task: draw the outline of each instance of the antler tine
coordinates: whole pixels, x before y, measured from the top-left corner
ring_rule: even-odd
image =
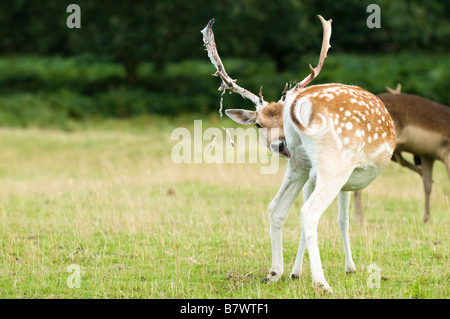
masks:
[[[323,37],[322,46],[319,59],[318,65],[314,68],[309,64],[311,74],[301,81],[302,82],[297,83],[293,89],[294,90],[305,87],[308,84],[319,74],[321,70],[328,51],[331,47],[330,43],[331,33],[331,27],[332,19],[326,20],[320,15],[317,16],[321,21],[323,28]]]
[[[282,93],[281,100],[281,101],[285,101],[286,95],[288,91],[289,84],[287,83],[286,82],[284,89]]]
[[[215,20],[211,19],[206,26],[201,32],[203,35],[203,41],[205,46],[208,53],[208,56],[215,67],[217,71],[215,75],[219,75],[222,80],[222,84],[219,88],[219,90],[223,90],[228,89],[233,92],[237,93],[243,97],[250,100],[255,105],[257,109],[261,108],[266,102],[263,100],[262,93],[262,89],[260,90],[260,94],[256,95],[245,89],[241,87],[236,84],[236,80],[231,79],[228,75],[225,69],[218,53],[214,37],[214,34],[212,30],[212,26]]]
[[[394,94],[401,94],[401,87],[402,89],[401,83],[397,83],[397,86],[395,90],[389,87],[390,86],[385,86],[385,88],[389,93]]]
[[[258,94],[259,100],[259,101],[262,105],[264,103],[263,96],[263,86],[261,86]]]

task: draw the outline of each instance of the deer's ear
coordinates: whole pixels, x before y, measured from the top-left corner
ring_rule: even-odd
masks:
[[[228,109],[226,110],[225,111],[226,115],[234,121],[240,124],[247,125],[251,125],[255,123],[257,119],[257,113],[256,111],[252,111],[240,109]]]

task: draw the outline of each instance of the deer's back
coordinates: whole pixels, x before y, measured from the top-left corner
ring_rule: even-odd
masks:
[[[434,157],[438,156],[439,149],[443,146],[450,147],[450,108],[446,106],[418,96],[410,94],[394,94],[384,93],[378,95],[385,105],[395,124],[397,136],[397,149],[410,152],[418,155],[422,155]]]

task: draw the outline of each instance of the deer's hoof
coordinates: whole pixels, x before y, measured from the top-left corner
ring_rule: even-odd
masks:
[[[316,282],[314,283],[314,287],[316,290],[317,291],[322,292],[331,293],[333,292],[331,288],[327,282],[326,281],[324,282]]]
[[[282,275],[274,271],[270,271],[268,275],[262,279],[262,283],[270,283],[277,282],[280,278],[281,276]]]
[[[346,274],[352,274],[356,273],[356,269],[354,265],[350,265],[352,266],[345,267],[345,270]]]
[[[291,274],[290,277],[291,280],[299,280],[300,279],[300,275],[295,274]]]

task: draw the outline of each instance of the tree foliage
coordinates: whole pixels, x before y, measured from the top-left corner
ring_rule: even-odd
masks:
[[[5,0],[0,2],[0,53],[25,53],[70,55],[87,53],[123,62],[133,80],[136,65],[143,61],[152,61],[162,68],[167,62],[195,58],[204,58],[199,32],[211,17],[216,18],[215,32],[222,55],[246,58],[269,58],[274,61],[280,71],[303,55],[320,47],[321,27],[316,17],[317,13],[333,20],[332,47],[340,52],[368,53],[416,50],[436,52],[445,52],[449,49],[450,25],[450,1],[390,0],[352,0],[338,1],[292,0],[278,1],[250,0],[245,1],[225,0],[218,1],[198,0],[193,1],[177,0],[166,1],[162,0],[151,1],[127,0],[106,2],[87,0],[43,0],[39,1]],[[82,29],[68,29],[66,25],[66,7],[75,1],[82,9]],[[377,3],[381,9],[381,29],[369,29],[365,23],[369,13],[365,11],[370,3]]]
[[[322,38],[322,29],[317,14],[333,20],[332,47],[324,69],[315,83],[338,82],[359,85],[375,93],[384,92],[384,86],[402,82],[405,92],[417,94],[450,105],[449,51],[450,25],[450,1],[388,0],[285,0],[281,1],[247,0],[243,1],[229,0],[212,1],[208,0],[125,0],[104,2],[88,0],[1,0],[0,5],[0,119],[0,124],[14,123],[20,125],[64,122],[66,118],[79,119],[94,116],[128,117],[151,113],[172,115],[184,112],[203,112],[217,109],[219,80],[211,77],[213,70],[204,49],[200,32],[211,18],[215,18],[214,31],[220,54],[225,61],[227,71],[245,87],[255,93],[264,84],[264,95],[267,100],[277,99],[286,82],[302,79],[308,72],[308,63],[316,64]],[[81,29],[71,29],[66,26],[67,5],[77,3],[81,9]],[[381,28],[368,29],[366,21],[370,13],[366,8],[373,3],[378,4],[381,10]],[[238,96],[226,96],[227,107],[251,107]]]

